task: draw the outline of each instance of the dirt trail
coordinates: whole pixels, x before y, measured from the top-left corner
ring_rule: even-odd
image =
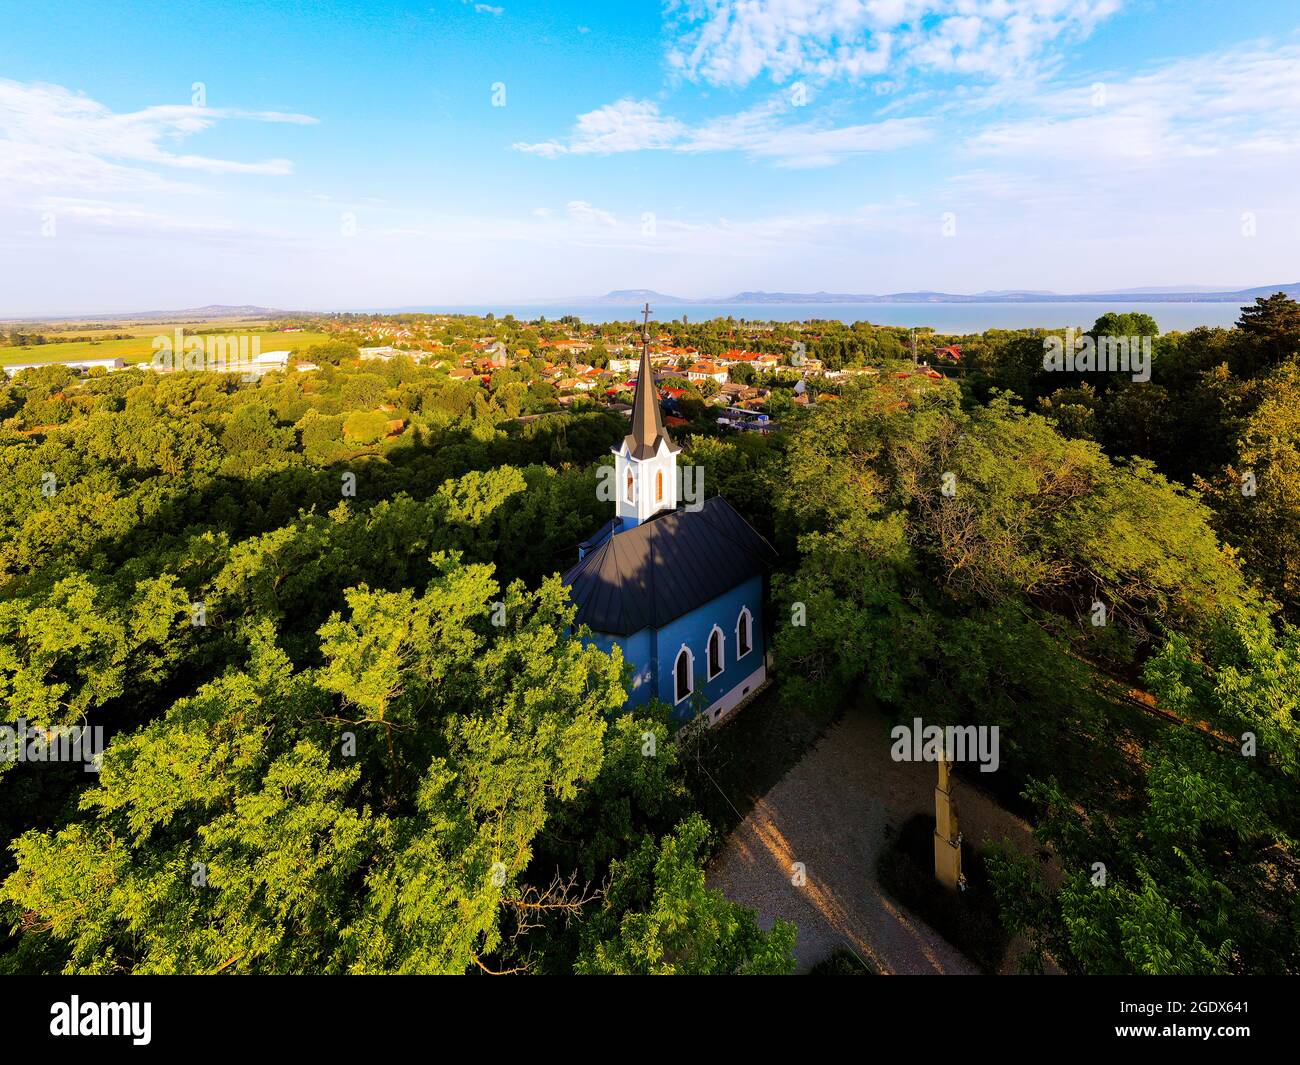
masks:
[[[806,971],[841,946],[849,949],[884,973],[977,973],[975,966],[918,918],[894,901],[877,882],[876,868],[888,824],[896,830],[914,813],[932,813],[936,770],[931,763],[895,763],[889,756],[888,724],[878,712],[865,709],[850,710],[756,806],[728,838],[709,868],[708,881],[732,899],[756,910],[765,929],[778,917],[794,922],[799,930],[796,954],[799,972]],[[1008,838],[1018,847],[1032,847],[1029,826],[971,787],[960,787],[957,793],[962,831],[978,847],[984,840]],[[792,885],[793,863],[803,862],[807,877],[803,888]]]

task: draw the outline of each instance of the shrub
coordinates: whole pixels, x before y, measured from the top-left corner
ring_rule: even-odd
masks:
[[[347,442],[365,445],[376,443],[387,434],[389,418],[383,411],[358,411],[348,415],[344,423],[344,435]]]

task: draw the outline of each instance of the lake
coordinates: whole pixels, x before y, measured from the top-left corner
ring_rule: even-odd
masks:
[[[974,334],[990,329],[1089,327],[1106,310],[1149,313],[1163,332],[1186,331],[1199,326],[1230,326],[1239,318],[1240,306],[1234,303],[1159,302],[1117,299],[1092,302],[984,303],[741,304],[665,304],[651,309],[654,321],[669,321],[687,316],[692,323],[729,315],[738,319],[781,321],[805,321],[813,318],[912,327],[930,326],[938,333]],[[509,304],[404,308],[407,312],[512,315],[520,319],[533,319],[542,315],[551,320],[572,314],[589,323],[639,320],[640,305],[578,304]]]

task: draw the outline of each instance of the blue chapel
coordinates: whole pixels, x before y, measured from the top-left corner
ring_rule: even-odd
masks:
[[[579,548],[579,562],[563,576],[577,609],[576,622],[592,629],[593,643],[607,651],[617,644],[633,670],[627,707],[644,704],[654,697],[674,708],[675,715],[685,720],[699,711],[712,725],[721,721],[767,680],[764,604],[766,575],[776,556],[771,546],[723,497],[714,496],[695,506],[679,506],[677,456],[680,450],[665,430],[649,357],[648,338],[644,338],[629,433],[615,450],[616,515]]]

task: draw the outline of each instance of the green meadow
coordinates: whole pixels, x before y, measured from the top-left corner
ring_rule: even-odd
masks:
[[[14,346],[0,345],[0,365],[49,363],[88,359],[122,358],[128,364],[150,361],[154,353],[153,339],[158,336],[173,336],[178,323],[161,323],[138,331],[138,335],[125,339],[111,339],[88,341],[51,342],[41,345]],[[327,334],[309,331],[290,333],[250,329],[247,334],[259,338],[261,351],[287,350],[299,352],[330,339]],[[180,325],[188,336],[199,335],[199,327],[191,323]],[[231,336],[244,335],[244,330],[235,328],[220,335]]]

